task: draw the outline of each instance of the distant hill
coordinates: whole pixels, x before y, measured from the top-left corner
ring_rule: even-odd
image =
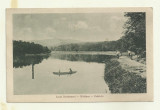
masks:
[[[120,50],[121,46],[119,41],[103,41],[101,42],[90,42],[76,43],[66,44],[60,45],[51,49],[53,51],[111,51]]]
[[[60,45],[62,45],[74,43],[81,43],[81,41],[69,39],[47,39],[43,40],[33,40],[29,42],[33,42],[37,44],[42,44],[40,45],[46,46],[50,48],[52,47],[56,47]]]

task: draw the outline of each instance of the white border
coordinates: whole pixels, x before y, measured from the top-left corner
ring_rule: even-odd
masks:
[[[153,101],[153,35],[152,8],[148,7],[144,8],[137,7],[135,8],[70,8],[48,9],[8,9],[7,12],[7,20],[6,24],[7,28],[7,75],[7,101],[10,102],[92,102],[121,101]],[[84,98],[80,97],[80,94],[66,94],[60,96],[76,96],[76,98],[55,98],[60,94],[48,95],[13,95],[13,69],[12,48],[12,37],[13,39],[12,32],[12,14],[17,13],[111,13],[114,12],[146,12],[146,32],[147,56],[147,93],[135,94],[87,94],[82,94],[85,95],[90,96],[90,98]],[[102,95],[103,97],[98,98],[93,96],[96,95]]]

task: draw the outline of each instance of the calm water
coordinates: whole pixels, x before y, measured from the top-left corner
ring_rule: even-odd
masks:
[[[104,62],[107,58],[111,58],[113,56],[108,55],[104,55],[78,54],[68,54],[52,53],[51,55],[35,56],[15,56],[14,59],[14,94],[18,95],[41,94],[82,94],[109,93],[109,89],[107,85],[104,80],[104,72],[105,66]],[[53,74],[53,72],[69,72],[69,68],[70,68],[74,71],[78,71],[77,72],[73,74],[69,74],[59,75]]]

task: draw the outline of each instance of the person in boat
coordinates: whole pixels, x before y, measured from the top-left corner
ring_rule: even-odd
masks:
[[[119,60],[120,55],[120,51],[116,51],[116,55]]]
[[[70,73],[72,73],[72,69],[70,67],[69,71],[70,69]]]

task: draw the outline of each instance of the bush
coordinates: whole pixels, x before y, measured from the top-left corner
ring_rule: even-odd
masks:
[[[125,70],[121,67],[118,61],[114,60],[108,60],[110,61],[106,61],[105,67],[105,71],[104,78],[109,87],[109,88],[112,94],[113,93],[146,93],[146,80],[147,79],[143,78],[135,73],[132,73]]]

